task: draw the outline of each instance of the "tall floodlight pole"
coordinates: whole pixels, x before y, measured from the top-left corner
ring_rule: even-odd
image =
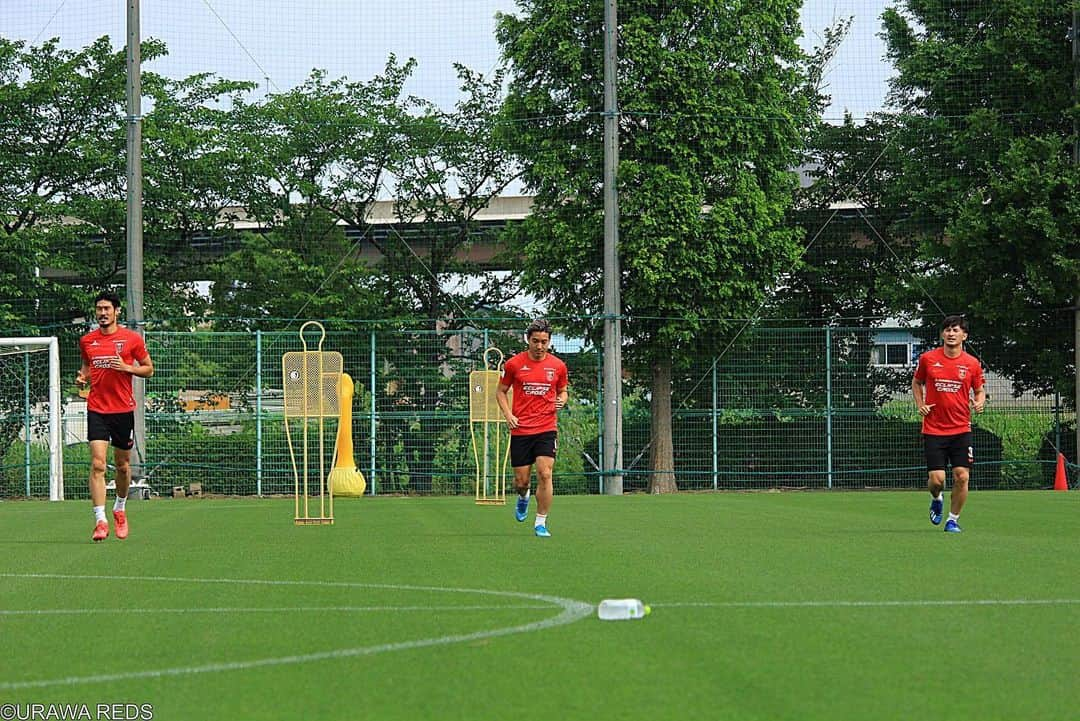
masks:
[[[140,19],[139,0],[127,0],[127,146],[126,150],[127,174],[127,247],[126,280],[127,291],[126,314],[127,323],[135,332],[143,333],[143,230],[142,207],[142,148]],[[135,442],[136,452],[132,460],[132,476],[143,476],[142,464],[145,458],[145,380],[136,376],[133,385],[135,400]]]
[[[622,495],[623,489],[622,464],[622,383],[620,269],[618,253],[618,231],[619,215],[616,183],[618,163],[618,130],[619,116],[616,87],[617,73],[617,15],[616,0],[605,0],[604,77],[604,177],[603,306],[604,318],[603,364],[604,430],[603,454],[604,490],[605,494]]]

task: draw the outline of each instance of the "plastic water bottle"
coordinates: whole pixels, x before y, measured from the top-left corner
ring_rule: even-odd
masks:
[[[627,598],[629,599],[606,599],[601,601],[598,608],[598,617],[602,620],[619,620],[640,619],[651,613],[651,608],[638,599]]]

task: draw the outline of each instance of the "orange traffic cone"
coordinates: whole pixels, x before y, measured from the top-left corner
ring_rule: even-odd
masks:
[[[1054,485],[1054,491],[1064,491],[1068,490],[1068,483],[1065,468],[1065,458],[1063,454],[1059,452],[1058,454]]]

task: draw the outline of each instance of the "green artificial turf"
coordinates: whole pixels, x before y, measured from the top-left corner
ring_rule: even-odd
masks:
[[[17,704],[151,704],[153,719],[733,719],[979,719],[1066,719],[1080,709],[1079,572],[1076,543],[1080,502],[1074,492],[973,492],[963,516],[964,534],[947,535],[927,522],[925,493],[875,493],[768,493],[556,498],[548,523],[554,537],[540,540],[512,518],[512,507],[478,507],[466,498],[372,498],[339,500],[333,527],[293,527],[291,499],[159,499],[129,502],[130,539],[91,544],[92,517],[87,503],[0,502],[0,703]],[[601,622],[594,605],[605,597],[643,598],[654,610],[642,621]]]

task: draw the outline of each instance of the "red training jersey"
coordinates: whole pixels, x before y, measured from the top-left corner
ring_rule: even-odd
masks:
[[[533,361],[527,351],[517,354],[505,363],[500,383],[513,390],[512,412],[519,420],[519,426],[511,431],[511,435],[530,435],[557,430],[555,401],[558,394],[568,387],[568,375],[566,366],[563,361],[549,353],[540,361]]]
[[[135,408],[135,404],[132,386],[132,374],[108,367],[109,360],[118,356],[125,364],[133,365],[135,361],[143,361],[149,357],[143,338],[138,333],[118,325],[116,332],[106,335],[99,328],[81,337],[80,348],[82,359],[90,368],[90,392],[87,402],[87,410],[107,414],[132,412]]]
[[[984,387],[984,378],[981,365],[976,358],[965,352],[954,358],[949,358],[940,347],[920,355],[914,378],[925,385],[925,404],[933,406],[929,414],[923,418],[922,432],[929,435],[955,435],[971,431],[970,397],[972,391]]]

